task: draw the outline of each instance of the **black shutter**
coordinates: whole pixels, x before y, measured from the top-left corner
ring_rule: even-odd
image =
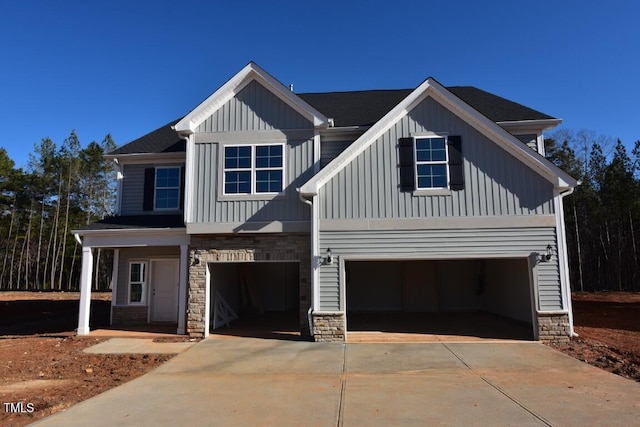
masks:
[[[448,136],[449,174],[450,176],[450,190],[459,191],[464,188],[464,171],[463,166],[462,145],[461,136],[454,136]]]
[[[180,202],[179,208],[180,210],[184,210],[185,188],[185,166],[181,166],[181,177],[180,198]]]
[[[155,180],[155,168],[146,168],[144,173],[143,208],[144,211],[153,211],[154,207]]]
[[[411,191],[415,190],[414,156],[414,149],[413,138],[409,137],[410,138],[401,138],[398,140],[399,156],[400,182],[400,191]]]

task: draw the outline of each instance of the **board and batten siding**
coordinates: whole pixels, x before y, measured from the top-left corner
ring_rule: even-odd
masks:
[[[320,253],[324,255],[329,247],[334,257],[334,263],[320,266],[319,289],[319,303],[321,311],[339,311],[343,309],[340,290],[340,258],[348,259],[353,257],[389,260],[398,259],[443,259],[497,257],[519,257],[528,256],[533,253],[545,253],[547,245],[551,245],[557,254],[556,233],[553,227],[538,228],[464,229],[430,230],[320,231]],[[533,269],[534,280],[537,284],[538,310],[545,311],[561,310],[563,306],[557,257],[555,256],[548,262],[538,263]]]
[[[320,215],[322,219],[445,217],[553,214],[553,185],[430,97],[427,98],[415,107],[336,175],[320,191],[321,200]],[[399,178],[398,139],[426,132],[444,132],[462,137],[462,151],[464,159],[464,189],[447,195],[415,195],[411,192],[401,192]]]
[[[120,249],[119,253],[118,268],[118,275],[115,299],[117,305],[128,305],[128,298],[129,266],[130,262],[135,261],[142,261],[147,262],[147,269],[150,269],[150,259],[155,258],[172,258],[179,259],[180,251],[180,247],[166,247],[147,247],[125,248]],[[147,287],[149,287],[150,280],[149,271],[147,271]],[[149,296],[149,289],[147,289],[147,299]]]
[[[254,80],[245,87],[233,98],[227,102],[199,125],[196,132],[218,132],[259,131],[281,129],[313,129],[313,124],[262,85]]]
[[[195,143],[195,176],[193,192],[194,198],[192,216],[189,222],[194,223],[222,223],[288,221],[310,221],[310,210],[308,206],[300,201],[296,189],[310,179],[313,173],[313,139],[308,140],[290,140],[285,142],[285,196],[267,200],[242,200],[242,196],[238,196],[231,200],[220,199],[221,184],[223,171],[219,168],[219,158],[221,152],[219,143]]]

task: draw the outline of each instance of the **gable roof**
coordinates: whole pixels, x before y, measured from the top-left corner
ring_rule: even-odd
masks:
[[[410,94],[415,89],[398,89],[394,90],[376,90],[318,93],[301,93],[297,95],[329,118],[333,118],[336,127],[357,126],[370,126],[378,121],[395,106]],[[512,101],[471,86],[456,86],[446,88],[452,93],[490,119],[495,122],[538,120],[551,120],[555,118],[548,115]]]
[[[109,153],[109,155],[135,154],[146,153],[168,153],[185,152],[185,140],[180,137],[173,127],[180,119],[177,119],[117,149]]]
[[[324,168],[303,185],[299,190],[301,194],[308,197],[317,195],[320,188],[345,167],[393,125],[427,97],[431,97],[470,124],[509,153],[530,167],[551,182],[555,188],[564,189],[572,188],[577,185],[577,181],[546,159],[527,147],[492,120],[441,85],[434,78],[428,78],[394,107]],[[489,97],[478,96],[478,102]],[[470,91],[478,95],[483,95],[474,91]]]
[[[187,115],[176,123],[174,127],[177,132],[187,134],[193,133],[198,126],[212,114],[237,94],[252,81],[256,81],[268,89],[284,102],[316,126],[322,126],[327,124],[327,118],[299,97],[255,63],[251,62]]]

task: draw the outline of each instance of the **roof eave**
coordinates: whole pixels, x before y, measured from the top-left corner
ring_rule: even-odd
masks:
[[[507,130],[526,130],[530,129],[543,131],[552,129],[561,124],[563,120],[558,118],[553,118],[549,119],[524,120],[516,121],[502,121],[496,122],[498,125]]]
[[[173,129],[182,134],[194,133],[197,128],[202,122],[236,95],[254,79],[266,87],[279,98],[311,122],[316,127],[327,127],[328,119],[286,87],[254,62],[251,62],[235,75],[175,125]]]

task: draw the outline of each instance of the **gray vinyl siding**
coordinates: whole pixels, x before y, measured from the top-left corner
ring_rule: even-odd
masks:
[[[149,262],[151,258],[174,258],[178,259],[180,255],[180,247],[140,247],[138,248],[124,248],[119,250],[118,273],[118,279],[115,300],[117,305],[128,305],[128,299],[129,264],[133,261],[147,261],[147,268],[150,268]],[[147,277],[147,285],[149,282],[149,277]],[[147,297],[150,295],[147,292]]]
[[[189,223],[221,223],[287,221],[310,221],[310,207],[300,201],[296,190],[313,175],[313,139],[306,140],[288,141],[285,145],[285,196],[269,200],[241,200],[242,196],[237,196],[240,200],[219,200],[221,185],[217,184],[223,180],[222,171],[219,167],[219,143],[201,143],[195,144],[195,176],[193,192],[194,196],[194,208]]]
[[[153,168],[158,165],[152,164],[124,164],[123,168],[121,206],[121,215],[138,215],[153,214],[153,211],[143,211],[145,168]],[[184,163],[175,162],[177,163],[163,164],[160,166],[184,166]]]
[[[335,259],[333,264],[320,266],[319,293],[320,311],[337,311],[341,309],[340,290],[340,258],[356,257],[388,260],[405,258],[446,259],[461,257],[481,257],[492,255],[519,257],[536,252],[545,254],[547,245],[551,244],[556,254],[556,238],[555,227],[543,228],[468,229],[430,230],[402,230],[334,232],[320,232],[320,253],[324,254],[329,247]],[[538,309],[545,311],[562,310],[562,299],[557,259],[554,255],[550,262],[540,263],[534,268],[534,273],[537,277],[538,301]]]
[[[320,194],[321,198],[320,215],[322,219],[447,217],[552,214],[553,210],[553,185],[431,98],[427,98],[394,125],[325,185]],[[452,191],[450,195],[434,196],[416,196],[411,192],[399,191],[398,139],[417,133],[430,131],[462,136],[465,186],[462,191]]]
[[[348,140],[344,141],[321,141],[321,152],[320,167],[323,168],[330,162],[345,150],[354,140]]]
[[[150,164],[145,165],[124,165],[123,168],[121,206],[121,215],[134,215],[148,213],[143,211],[144,181],[144,174],[145,168],[152,167],[154,166]]]
[[[208,118],[197,128],[197,132],[228,132],[254,130],[255,131],[281,129],[313,129],[312,123],[306,119],[275,95],[256,81],[252,81],[233,98],[220,108]]]

